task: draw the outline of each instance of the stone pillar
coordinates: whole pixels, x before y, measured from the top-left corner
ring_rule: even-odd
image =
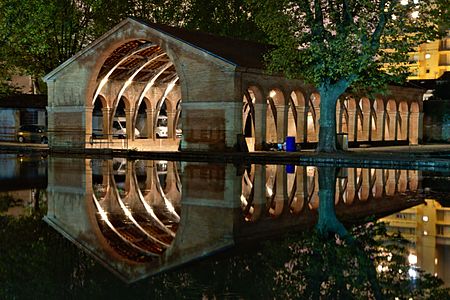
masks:
[[[277,105],[275,106],[276,110],[276,117],[277,115],[276,121],[277,139],[277,143],[284,143],[285,138],[287,134],[287,122],[288,110],[288,106],[284,105]]]
[[[423,137],[423,112],[419,112],[418,123],[418,143],[420,143],[422,141]]]
[[[372,136],[372,140],[375,141],[382,141],[384,137],[385,127],[385,112],[383,111],[376,111],[376,130]]]
[[[409,144],[413,145],[417,145],[418,144],[419,134],[420,133],[419,128],[420,130],[419,121],[419,112],[411,112],[409,118],[409,124],[408,128],[409,134]]]
[[[146,120],[147,134],[147,138],[150,139],[155,139],[155,131],[154,124],[155,110],[152,108],[148,109],[146,109]]]
[[[316,142],[317,142],[319,138],[320,126],[319,122],[320,118],[320,107],[316,107],[315,110],[316,115],[315,124],[315,136],[313,137],[313,141]]]
[[[361,134],[357,137],[358,139],[358,141],[362,141],[366,142],[369,141],[369,133],[371,129],[370,125],[371,123],[371,118],[370,111],[368,112],[362,113],[362,131],[360,132]]]
[[[343,130],[342,125],[341,108],[340,103],[338,99],[338,103],[339,105],[336,106],[336,133],[342,133]]]
[[[357,136],[356,131],[357,133],[356,118],[356,110],[354,109],[348,109],[348,125],[347,123],[348,129],[348,141],[356,141]]]
[[[107,140],[112,140],[112,133],[110,125],[111,120],[110,116],[111,110],[110,108],[102,108],[102,128],[103,134]]]
[[[126,121],[126,129],[127,139],[130,140],[134,140],[135,136],[134,131],[134,127],[132,123],[132,118],[134,111],[131,109],[125,109]]]
[[[262,145],[266,142],[266,122],[267,108],[267,104],[265,103],[255,103],[254,107],[255,113],[255,149],[256,151],[261,150],[263,149]]]
[[[298,107],[296,108],[297,114],[297,128],[296,141],[300,143],[305,142],[306,140],[306,115],[306,111],[305,107]]]
[[[408,135],[409,121],[410,123],[409,116],[409,112],[401,112],[399,113],[401,121],[401,126],[399,129],[401,130],[399,130],[397,139],[400,140],[408,140],[409,134]]]
[[[176,112],[170,111],[172,112],[167,112],[168,124],[168,139],[172,139],[173,140],[176,138],[174,122],[174,119]]]
[[[84,139],[88,144],[92,136],[93,130],[92,126],[93,118],[93,107],[86,107],[85,110],[85,115],[84,119],[85,123],[85,130],[86,128]]]
[[[388,111],[387,113],[389,117],[389,121],[388,126],[385,130],[389,132],[389,133],[387,136],[385,133],[385,140],[397,140],[397,115],[398,115],[397,111]]]

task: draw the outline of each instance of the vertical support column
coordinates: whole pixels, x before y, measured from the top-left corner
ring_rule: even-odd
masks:
[[[362,141],[366,142],[369,141],[369,134],[371,129],[370,126],[371,122],[371,118],[370,111],[366,112],[363,111],[362,114],[362,128],[361,135],[357,137],[358,139],[358,141]]]
[[[274,204],[271,209],[270,208],[272,214],[276,217],[281,215],[283,211],[285,201],[287,200],[287,175],[285,171],[285,166],[283,165],[277,165],[276,168],[276,182],[275,195],[273,200]]]
[[[174,132],[175,131],[174,128],[175,128],[174,124],[174,120],[175,112],[171,111],[169,112],[167,112],[168,124],[168,139],[170,139],[174,140],[176,136]]]
[[[385,111],[376,111],[376,130],[373,135],[372,138],[373,141],[382,141],[385,134]]]
[[[401,123],[401,127],[399,128],[398,137],[399,140],[408,140],[408,136],[409,121],[410,123],[409,116],[409,112],[400,112],[399,115],[400,115]]]
[[[296,136],[296,140],[301,143],[306,141],[306,127],[305,125],[306,121],[306,117],[305,115],[306,111],[305,107],[299,107],[298,105],[296,109],[297,113],[297,125],[296,129],[297,131]]]
[[[153,140],[155,139],[155,135],[154,122],[155,110],[152,108],[147,108],[146,111],[146,119],[147,131],[147,135],[148,139],[152,139]]]
[[[102,115],[103,113],[102,120],[102,128],[103,134],[106,138],[107,139],[111,141],[112,139],[111,129],[110,127],[111,115],[110,117],[111,109],[109,108],[102,108]]]
[[[348,109],[348,141],[356,141],[357,134],[356,133],[357,128],[356,123],[356,110],[354,109]]]
[[[81,139],[84,140],[86,141],[86,144],[90,139],[92,135],[93,131],[92,124],[93,120],[93,107],[86,107],[85,110],[84,123],[85,121],[85,129],[86,129],[84,138]]]
[[[130,140],[134,140],[135,136],[134,130],[132,122],[133,110],[131,109],[125,109],[126,121],[126,129],[127,139]]]
[[[387,129],[389,132],[388,139],[384,138],[387,140],[397,140],[398,138],[397,132],[398,116],[398,112],[396,111],[388,111],[389,119],[388,127]]]
[[[320,124],[319,125],[320,115],[320,107],[315,107],[316,118],[315,121],[315,133],[314,140],[312,141],[317,142],[319,140]]]
[[[267,104],[265,103],[255,103],[254,107],[255,109],[255,149],[256,151],[261,150],[263,150],[263,145],[266,141],[266,124]]]
[[[276,110],[276,114],[277,118],[276,122],[277,138],[277,143],[283,143],[287,134],[287,122],[288,110],[288,106],[284,105],[277,105],[275,106]]]
[[[336,107],[336,133],[342,133],[342,119],[341,112],[342,114],[341,106],[339,100],[338,101]]]
[[[419,113],[418,122],[418,143],[420,143],[422,141],[423,137],[423,112],[419,112],[418,115]]]
[[[409,139],[409,144],[413,145],[417,145],[418,144],[419,136],[420,131],[418,130],[420,129],[419,122],[419,112],[411,112],[409,118],[409,128],[408,126],[409,135],[408,133]]]

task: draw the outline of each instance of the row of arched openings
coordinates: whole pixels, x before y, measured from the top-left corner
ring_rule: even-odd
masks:
[[[283,143],[286,136],[295,136],[298,143],[313,143],[318,141],[320,112],[320,94],[312,93],[307,96],[299,91],[292,91],[287,97],[280,89],[274,89],[264,96],[257,87],[251,86],[245,92],[243,98],[243,132],[251,149],[264,142],[269,143]],[[336,115],[337,133],[347,133],[349,141],[360,142],[383,141],[406,141],[412,144],[418,144],[419,130],[420,107],[418,101],[410,102],[404,100],[384,99],[378,98],[370,100],[366,97],[356,98],[346,94],[336,102]]]

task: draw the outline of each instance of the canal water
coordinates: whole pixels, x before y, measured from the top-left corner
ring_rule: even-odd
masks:
[[[248,299],[325,298],[382,298],[416,299],[434,297],[442,299],[450,296],[445,288],[450,286],[450,173],[444,171],[330,167],[325,166],[236,164],[151,160],[103,159],[32,155],[2,154],[0,158],[0,299],[60,299],[65,297],[77,299]]]

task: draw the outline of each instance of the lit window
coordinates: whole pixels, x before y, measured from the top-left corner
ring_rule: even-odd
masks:
[[[401,0],[401,4],[403,5],[407,5],[408,4],[408,0]]]
[[[411,264],[412,265],[417,263],[417,257],[416,255],[411,253],[410,255],[409,253],[408,260],[409,264]]]
[[[429,234],[427,233],[429,232],[425,231],[424,230],[423,235],[427,236]]]
[[[431,54],[430,53],[426,53],[425,55],[425,59],[430,59],[431,58]]]

